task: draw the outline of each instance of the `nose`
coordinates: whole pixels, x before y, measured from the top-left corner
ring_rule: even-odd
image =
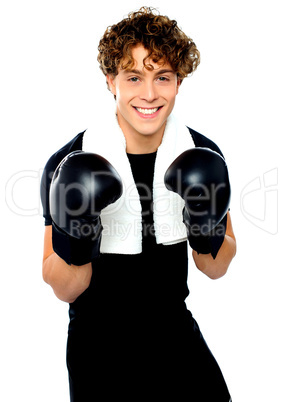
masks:
[[[157,99],[158,97],[158,92],[156,87],[152,81],[147,81],[143,83],[142,89],[140,94],[140,98],[150,103],[151,103]]]

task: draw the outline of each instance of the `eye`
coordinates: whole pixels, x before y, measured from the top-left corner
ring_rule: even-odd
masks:
[[[128,81],[132,82],[136,82],[140,79],[137,77],[132,77],[128,79],[130,80]]]
[[[159,78],[158,76],[158,80],[163,82],[168,81],[169,81],[169,78],[163,76],[160,76]]]

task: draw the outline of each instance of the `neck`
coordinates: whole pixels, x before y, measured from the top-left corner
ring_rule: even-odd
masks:
[[[142,141],[132,141],[132,137],[127,137],[125,134],[126,140],[126,151],[127,153],[136,154],[147,154],[151,153],[156,152],[162,140],[162,137],[157,141],[147,137],[146,140],[142,139]]]

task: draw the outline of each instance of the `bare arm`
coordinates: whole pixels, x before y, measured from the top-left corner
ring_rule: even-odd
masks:
[[[236,241],[232,226],[231,217],[228,211],[227,218],[227,225],[225,237],[222,245],[215,259],[209,254],[199,254],[193,250],[193,257],[197,268],[210,278],[213,279],[217,279],[223,276],[227,271],[230,264],[236,253]]]
[[[54,252],[52,245],[52,226],[45,226],[43,259],[42,272],[44,281],[51,286],[56,296],[61,300],[68,303],[74,302],[78,296],[84,292],[89,286],[92,274],[92,267],[91,263],[86,264],[81,266],[69,265]]]

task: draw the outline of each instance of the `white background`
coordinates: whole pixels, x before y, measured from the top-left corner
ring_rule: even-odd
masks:
[[[190,262],[189,283],[191,294],[187,301],[223,371],[235,402],[250,402],[283,401],[282,378],[282,300],[282,235],[281,208],[283,171],[280,139],[282,135],[282,25],[280,1],[242,0],[235,1],[213,0],[177,2],[157,0],[149,4],[178,21],[178,25],[195,41],[201,53],[202,60],[198,70],[183,83],[176,103],[176,113],[186,117],[187,124],[214,140],[222,149],[229,167],[233,193],[231,213],[238,246],[238,253],[225,277],[216,281],[209,280]],[[39,184],[41,172],[49,156],[87,126],[89,121],[96,116],[107,118],[107,110],[112,99],[96,60],[98,42],[107,26],[119,21],[130,12],[145,4],[136,1],[110,2],[62,0],[11,0],[2,3],[0,11],[1,62],[0,114],[1,138],[1,207],[0,354],[1,375],[0,400],[4,402],[16,401],[65,402],[69,401],[65,353],[68,306],[57,299],[41,278],[41,265],[44,228],[39,196]]]

